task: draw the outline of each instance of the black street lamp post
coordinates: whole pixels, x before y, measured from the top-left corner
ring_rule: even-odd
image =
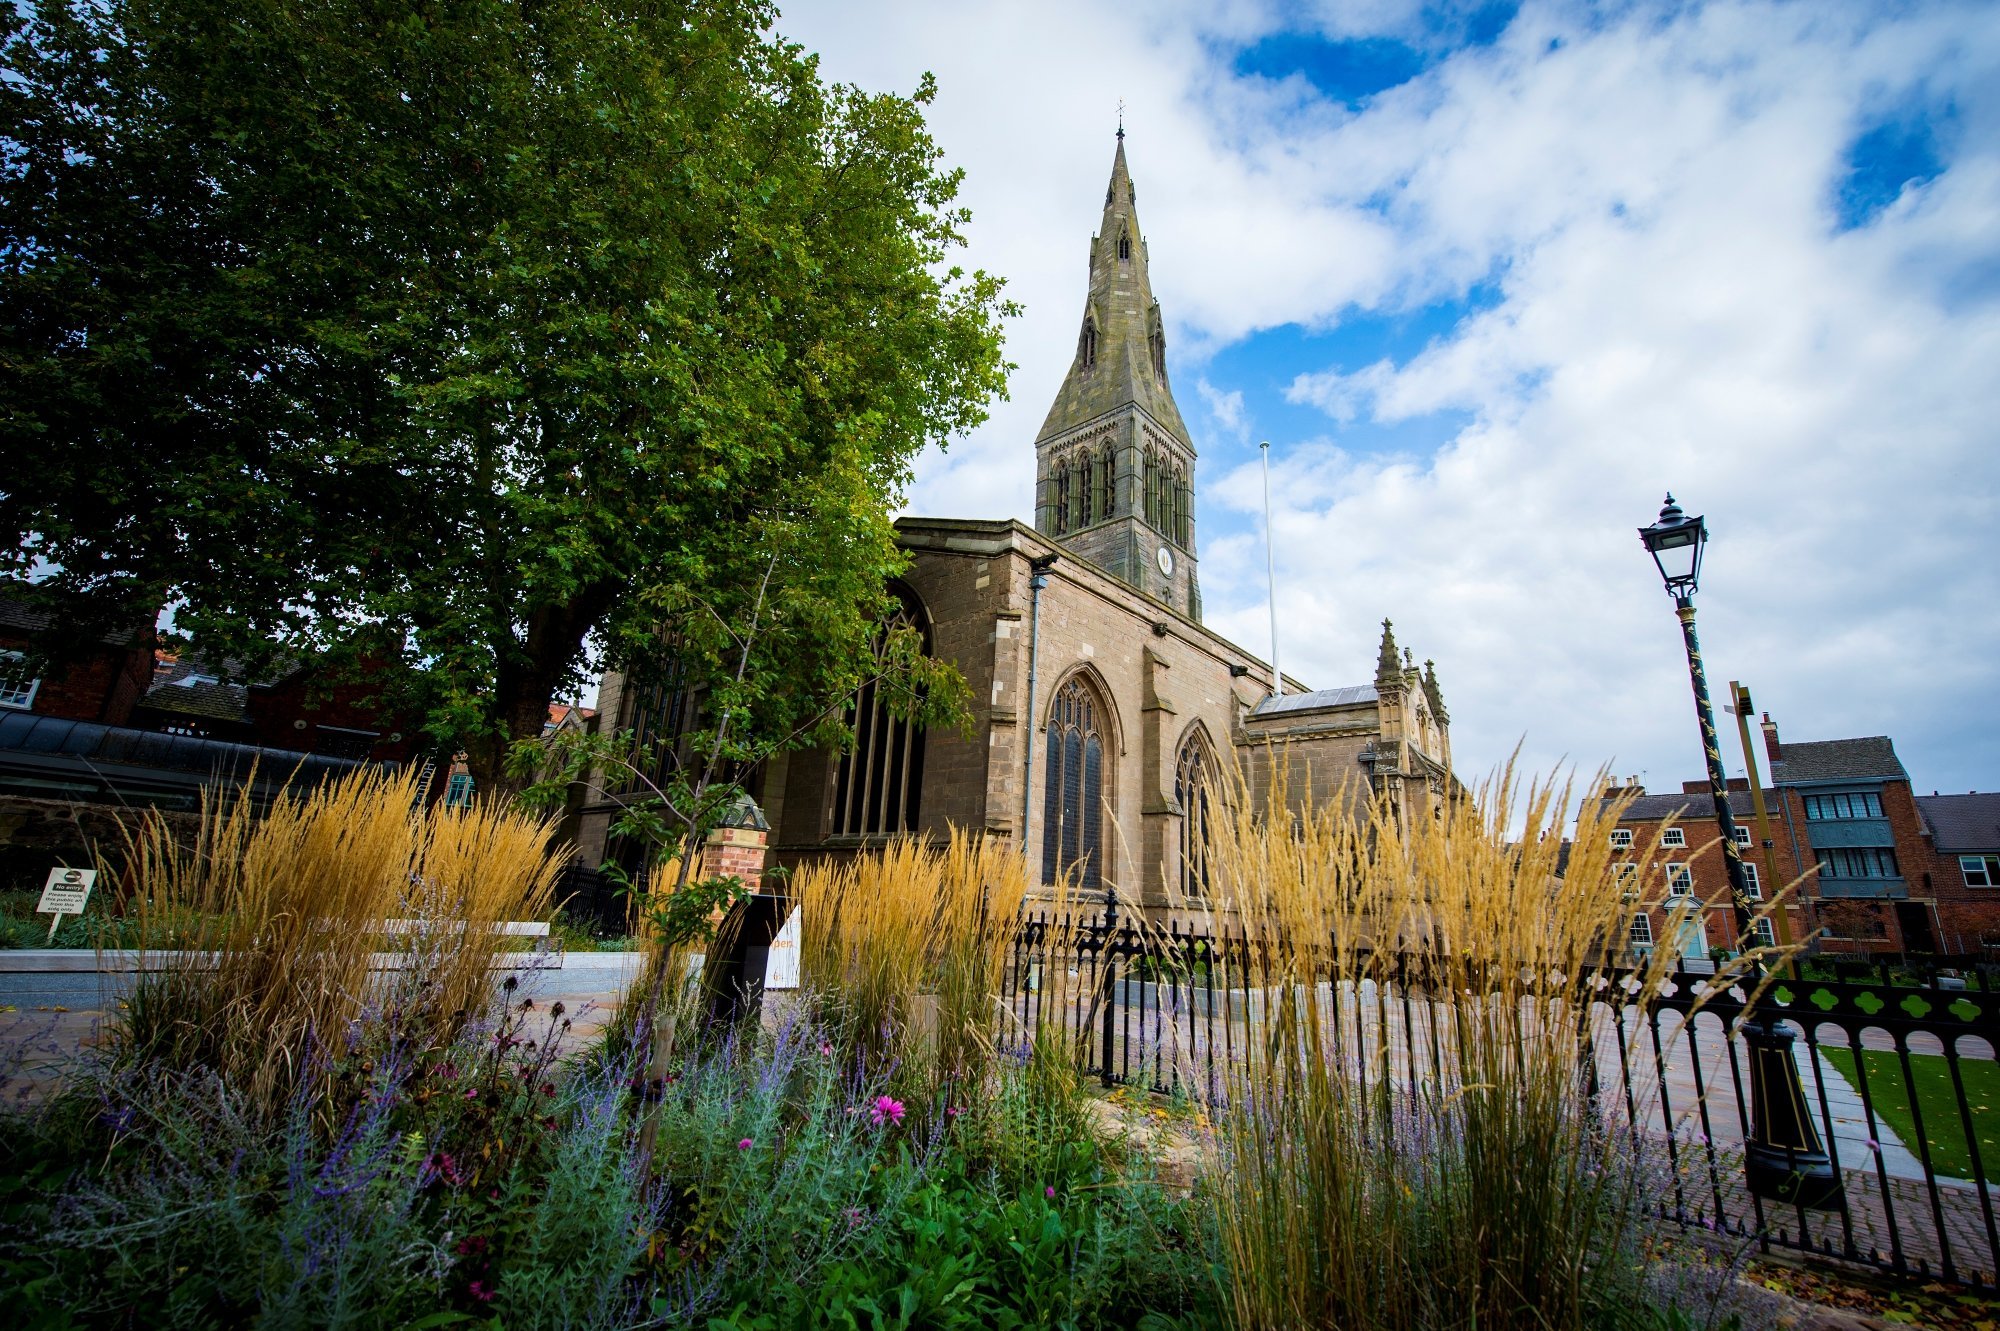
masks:
[[[1748,1187],[1757,1196],[1810,1207],[1841,1207],[1843,1183],[1818,1137],[1794,1060],[1792,1031],[1780,1022],[1759,1017],[1753,1008],[1739,1027],[1750,1058],[1751,1120],[1747,1130],[1746,1168]],[[1695,625],[1694,597],[1707,535],[1703,517],[1686,515],[1669,494],[1657,521],[1638,533],[1658,567],[1680,620],[1735,916],[1739,947],[1750,959],[1749,983],[1754,997],[1763,977],[1751,903]]]

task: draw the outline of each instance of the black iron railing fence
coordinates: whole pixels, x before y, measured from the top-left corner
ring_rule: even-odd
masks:
[[[1734,1028],[1751,1004],[1743,986],[1723,987],[1711,975],[1679,970],[1656,994],[1645,994],[1632,969],[1608,966],[1595,978],[1589,1089],[1599,1108],[1663,1150],[1670,1166],[1656,1210],[1668,1220],[1818,1257],[1993,1289],[2000,1270],[1993,1173],[2000,1163],[2000,968],[1981,958],[1936,958],[1924,965],[1859,962],[1776,980],[1755,1003],[1757,1013],[1791,1028],[1801,1087],[1845,1188],[1837,1209],[1811,1210],[1758,1198],[1745,1185],[1741,1157],[1750,1097],[1748,1058]],[[1023,1034],[1054,1026],[1079,1048],[1087,1074],[1113,1084],[1210,1099],[1222,1092],[1248,1038],[1256,1037],[1268,996],[1231,979],[1249,973],[1246,941],[1225,930],[1139,928],[1110,907],[1095,913],[1025,916],[1016,934],[1001,996]],[[1361,984],[1323,982],[1322,1002],[1336,996],[1335,1037],[1386,1061],[1416,1090],[1429,1076],[1443,1082],[1451,1043],[1418,957],[1383,958]]]

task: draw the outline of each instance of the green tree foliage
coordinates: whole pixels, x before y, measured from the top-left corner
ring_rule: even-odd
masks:
[[[966,216],[921,115],[932,83],[903,98],[822,83],[814,57],[772,35],[770,7],[741,0],[414,4],[345,0],[57,0],[5,18],[0,150],[0,446],[11,460],[0,520],[13,536],[12,573],[59,567],[42,591],[86,600],[76,631],[164,603],[212,655],[380,661],[385,690],[423,709],[435,738],[467,747],[477,776],[498,778],[507,744],[540,731],[550,699],[579,679],[594,646],[611,663],[651,668],[664,624],[695,682],[725,683],[740,663],[730,631],[761,602],[754,726],[788,735],[869,670],[869,630],[900,561],[887,515],[919,450],[976,424],[1004,385],[999,281],[947,265]]]

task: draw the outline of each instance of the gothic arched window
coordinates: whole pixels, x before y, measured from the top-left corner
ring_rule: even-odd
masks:
[[[1108,473],[1101,456],[1095,453],[1085,453],[1085,463],[1089,477],[1089,489],[1085,512],[1085,525],[1102,520],[1106,515],[1106,493],[1108,485]]]
[[[1045,803],[1043,823],[1043,883],[1054,883],[1065,870],[1073,873],[1076,882],[1086,891],[1102,888],[1103,860],[1102,827],[1104,741],[1099,725],[1097,700],[1080,678],[1071,678],[1052,700],[1046,732]]]
[[[1071,478],[1067,462],[1057,463],[1053,480],[1054,496],[1052,524],[1055,534],[1060,535],[1067,531],[1071,485]]]
[[[1213,795],[1217,787],[1214,759],[1202,732],[1196,728],[1183,743],[1176,760],[1175,797],[1183,813],[1180,842],[1181,890],[1187,900],[1204,900],[1209,893],[1210,869],[1208,857]]]
[[[876,836],[915,831],[917,826],[923,777],[924,731],[919,725],[892,715],[875,681],[867,682],[856,694],[849,716],[855,732],[854,746],[840,758],[835,778],[832,835]],[[912,595],[898,588],[899,606],[881,626],[881,636],[899,628],[916,628],[921,634],[921,648],[927,655],[932,647],[924,612]]]
[[[1094,366],[1097,348],[1097,332],[1093,318],[1087,317],[1081,334],[1079,351],[1082,367],[1088,369]]]
[[[1173,491],[1173,539],[1185,549],[1190,543],[1191,490],[1187,482],[1185,469],[1176,467]]]
[[[1143,481],[1144,485],[1143,512],[1145,521],[1157,528],[1162,526],[1159,515],[1160,459],[1156,451],[1149,448],[1145,456]]]
[[[1104,499],[1101,517],[1107,520],[1117,514],[1117,494],[1115,462],[1115,454],[1111,445],[1106,445],[1100,453],[1100,465],[1104,479]]]
[[[1128,261],[1130,257],[1130,242],[1128,233],[1121,230],[1118,245],[1118,258],[1122,261]]]

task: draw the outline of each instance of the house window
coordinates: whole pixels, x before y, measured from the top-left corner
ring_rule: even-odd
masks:
[[[1809,820],[1832,820],[1869,818],[1879,819],[1885,816],[1877,793],[1839,793],[1820,795],[1809,795],[1804,798],[1806,815]]]
[[[1991,887],[2000,886],[2000,854],[1961,856],[1959,860],[1965,882],[1968,887]]]
[[[1734,824],[1734,837],[1737,843],[1741,846],[1747,847],[1752,845],[1752,838],[1750,828],[1744,824]]]
[[[1758,917],[1753,922],[1753,933],[1759,945],[1766,947],[1776,947],[1776,941],[1773,924],[1769,917]]]
[[[1688,864],[1668,862],[1666,866],[1668,882],[1668,896],[1673,897],[1691,895],[1693,885],[1691,869]]]
[[[1042,827],[1043,849],[1042,880],[1051,885],[1068,872],[1085,891],[1102,889],[1103,740],[1098,721],[1096,700],[1080,678],[1073,678],[1058,691],[1052,703],[1046,732],[1045,805]]]
[[[0,652],[0,708],[22,710],[31,709],[39,688],[39,678],[28,674],[25,664],[25,656],[19,652]]]
[[[1679,827],[1667,827],[1661,834],[1661,845],[1668,847],[1683,847],[1687,844],[1684,831]]]
[[[838,836],[882,836],[915,830],[919,814],[926,736],[921,726],[892,714],[884,681],[871,679],[858,690],[849,716],[854,726],[854,746],[840,758],[835,779],[831,833]],[[921,634],[921,649],[928,655],[931,644],[921,611],[907,596],[881,628],[878,642],[897,629],[916,628]]]
[[[452,773],[448,780],[444,803],[447,808],[470,808],[473,802],[474,780],[470,773]]]
[[[1612,829],[1609,835],[1609,844],[1612,849],[1621,850],[1629,850],[1633,844],[1633,833],[1631,829],[1623,828]]]
[[[1889,847],[1820,848],[1820,872],[1825,876],[1844,878],[1897,878],[1901,876],[1895,850]]]
[[[1214,788],[1213,760],[1201,731],[1191,733],[1182,745],[1176,764],[1175,796],[1183,812],[1180,838],[1182,891],[1188,900],[1205,900],[1209,890],[1208,850],[1211,809],[1211,793]]]
[[[1629,862],[1624,862],[1614,865],[1615,882],[1620,886],[1623,897],[1628,900],[1636,899],[1639,894],[1639,865]]]
[[[1654,942],[1654,937],[1649,913],[1642,911],[1635,913],[1632,917],[1629,929],[1630,945],[1636,949],[1651,948]]]
[[[1758,867],[1754,864],[1745,859],[1741,864],[1748,897],[1753,900],[1761,900],[1761,883]]]

